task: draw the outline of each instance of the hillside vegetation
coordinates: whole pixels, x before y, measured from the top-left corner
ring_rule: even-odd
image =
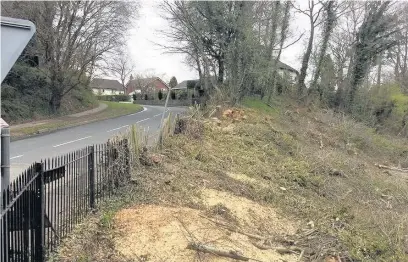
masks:
[[[408,193],[407,175],[408,159],[408,140],[399,137],[377,134],[375,130],[330,110],[301,106],[289,99],[273,100],[271,107],[256,99],[245,98],[242,107],[215,109],[211,118],[205,118],[198,109],[176,123],[175,134],[165,139],[163,148],[153,155],[156,161],[134,171],[134,181],[118,198],[102,207],[102,211],[77,228],[77,232],[62,245],[56,260],[67,261],[77,260],[86,261],[207,261],[232,261],[226,258],[185,248],[192,242],[212,246],[222,250],[229,250],[258,261],[408,261]]]
[[[51,118],[83,111],[96,107],[98,103],[90,88],[82,84],[73,89],[63,98],[60,110],[56,112],[50,109],[50,104],[51,90],[50,81],[44,70],[40,68],[30,66],[24,63],[18,63],[13,66],[11,71],[2,84],[1,101],[1,115],[8,123],[13,124],[43,119]]]

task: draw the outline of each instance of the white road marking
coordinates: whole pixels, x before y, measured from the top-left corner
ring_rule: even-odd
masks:
[[[60,144],[53,146],[54,148],[68,144],[83,140],[89,138],[93,136],[88,136],[86,137],[85,137],[75,140],[70,141]]]
[[[128,116],[132,116],[138,114],[147,110],[147,108],[145,107],[143,107],[143,110],[132,114],[126,115]]]
[[[20,155],[12,157],[11,156],[10,160],[13,159],[22,157],[24,155]]]
[[[150,119],[151,118],[145,118],[147,119],[140,120],[135,123],[139,123]]]
[[[130,125],[125,125],[123,126],[109,130],[106,132],[110,132],[126,127],[128,127]]]
[[[153,116],[154,117],[161,116],[163,113],[160,113]],[[171,110],[167,109],[166,112],[169,112]]]

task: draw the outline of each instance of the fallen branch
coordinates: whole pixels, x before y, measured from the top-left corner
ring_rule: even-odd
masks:
[[[195,250],[201,252],[213,254],[224,257],[232,258],[237,260],[244,261],[248,261],[251,259],[250,258],[243,256],[239,254],[235,251],[229,250],[231,251],[220,250],[216,248],[208,246],[198,243],[189,243],[187,247],[187,249]]]
[[[227,224],[213,219],[205,216],[204,215],[200,215],[200,217],[202,217],[214,223],[223,227],[228,230],[232,231],[233,232],[239,233],[241,234],[255,239],[264,241],[268,239],[268,238],[254,234],[248,233],[241,230],[235,226],[232,226]]]
[[[298,253],[302,254],[303,257],[302,251],[304,254],[304,250],[300,249],[302,248],[294,247],[289,247],[287,248],[276,248],[278,249],[274,250],[280,254],[294,254]]]
[[[400,172],[408,173],[408,169],[403,169],[395,167],[388,166],[379,164],[376,164],[374,165],[381,169],[387,169]]]
[[[267,250],[276,248],[277,247],[273,247],[269,245],[266,245],[265,242],[261,243],[259,242],[251,241],[252,244],[259,249],[263,250]]]
[[[305,250],[302,250],[299,256],[297,261],[301,261],[303,256],[305,252]]]
[[[199,216],[204,218],[218,225],[219,225],[232,232],[238,233],[249,237],[258,240],[265,242],[273,240],[282,243],[289,245],[296,245],[296,241],[294,240],[284,238],[270,237],[264,237],[259,235],[246,232],[240,229],[236,226],[233,226],[228,224],[205,216],[200,214]],[[268,248],[259,248],[262,249],[270,249]]]

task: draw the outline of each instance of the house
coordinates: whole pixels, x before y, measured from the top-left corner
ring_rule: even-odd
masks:
[[[153,94],[157,93],[161,90],[163,92],[167,92],[169,88],[167,84],[162,80],[158,77],[153,77],[149,78],[139,78],[130,80],[126,86],[126,94],[130,95],[137,94]]]
[[[190,88],[194,87],[195,83],[199,81],[198,79],[196,80],[185,80],[181,82],[171,89],[174,90],[187,90],[185,89]],[[189,83],[190,82],[192,83]]]
[[[92,89],[94,94],[99,95],[115,95],[124,94],[125,92],[124,88],[120,83],[119,81],[115,80],[99,78],[95,78],[91,81],[90,85]]]
[[[280,61],[279,60],[277,64],[278,70],[278,74],[282,77],[288,77],[291,82],[295,81],[295,80],[299,74],[299,73],[297,70],[290,66]]]

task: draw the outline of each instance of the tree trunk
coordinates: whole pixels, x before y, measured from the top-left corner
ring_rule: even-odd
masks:
[[[301,95],[306,87],[305,84],[305,80],[309,62],[312,50],[313,45],[314,33],[314,29],[313,18],[311,15],[310,20],[310,24],[311,28],[310,35],[307,48],[302,60],[302,63],[300,73],[298,80],[298,94]]]
[[[52,114],[56,114],[59,110],[61,106],[62,96],[58,90],[55,91],[57,92],[53,92],[51,96],[50,103],[49,101],[50,109]]]
[[[224,73],[225,67],[223,58],[219,58],[217,62],[218,62],[218,80],[217,80],[219,84],[222,84],[224,79]]]
[[[334,15],[333,9],[334,1],[330,1],[326,7],[327,19],[325,28],[324,33],[321,49],[318,59],[317,65],[313,79],[311,87],[316,89],[318,79],[320,76],[321,69],[324,57],[325,57],[328,44],[332,31],[334,27],[335,13]],[[321,98],[322,96],[322,92],[321,88],[323,87],[318,87],[318,91],[320,95]]]
[[[377,58],[377,65],[378,63],[377,71],[377,86],[380,86],[381,85],[381,81],[382,65],[382,53],[380,53]]]

